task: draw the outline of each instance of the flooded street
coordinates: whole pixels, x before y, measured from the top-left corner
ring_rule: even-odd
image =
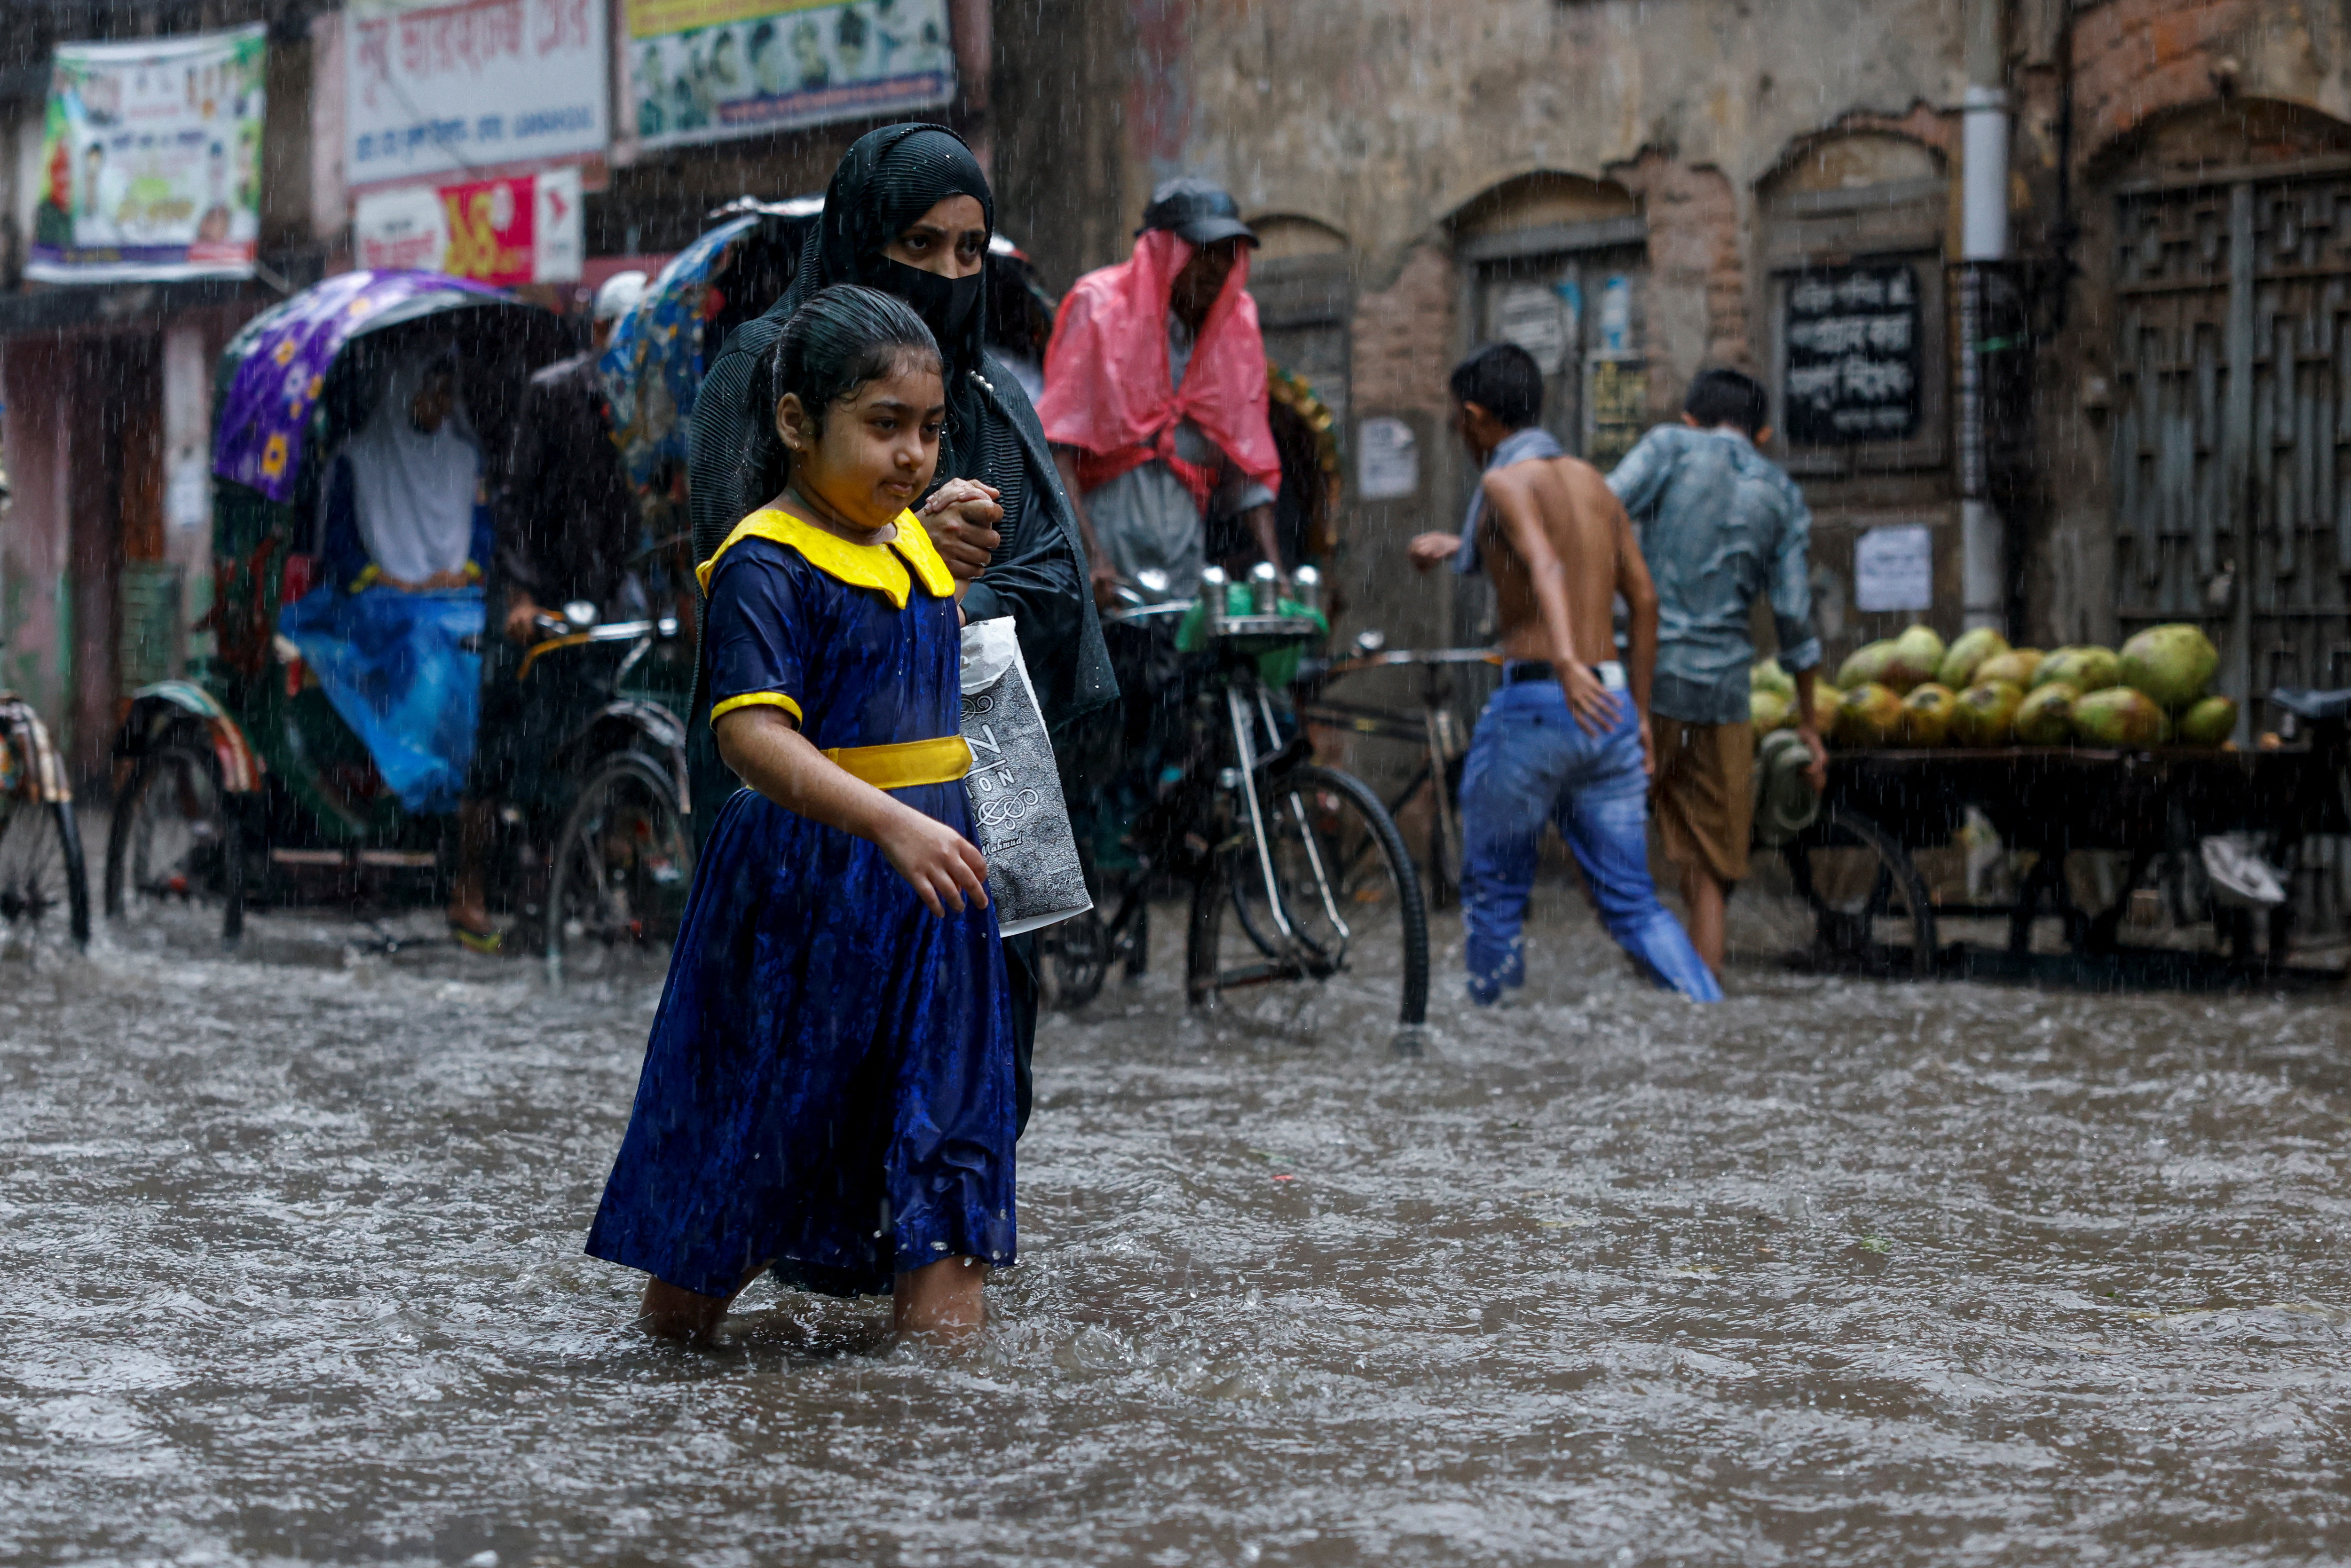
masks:
[[[883,1345],[883,1309],[750,1291],[718,1352],[651,1344],[630,1327],[639,1280],[579,1251],[626,1113],[660,973],[651,967],[548,994],[528,965],[467,958],[437,943],[388,954],[340,919],[263,915],[238,959],[184,947],[0,965],[0,1244],[15,1301],[0,1376],[0,1559],[12,1563],[2233,1563],[2351,1558],[2351,1259],[2344,1184],[2351,1092],[2339,1003],[2325,998],[2099,995],[1822,979],[1750,961],[1710,1011],[1640,988],[1594,931],[1547,890],[1528,999],[1495,1015],[1462,1016],[1457,920],[1437,923],[1437,1037],[1421,1059],[1397,1059],[1380,1031],[1287,1009],[1183,1019],[1175,965],[1042,1029],[1037,1119],[1021,1148],[1022,1263],[990,1290],[995,1326],[966,1360]]]

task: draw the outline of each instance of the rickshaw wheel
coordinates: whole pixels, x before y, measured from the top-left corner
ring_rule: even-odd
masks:
[[[108,919],[118,924],[153,923],[175,909],[218,910],[222,940],[233,943],[242,933],[245,895],[245,860],[238,839],[238,815],[223,787],[216,761],[206,748],[173,741],[151,749],[141,758],[113,814],[108,839],[103,898]]]
[[[557,979],[619,946],[665,944],[675,936],[692,885],[694,842],[670,772],[657,761],[633,750],[609,754],[591,764],[558,837],[549,869],[546,925],[546,959],[550,977]]]
[[[0,946],[68,936],[76,946],[86,946],[89,932],[89,898],[81,842],[71,803],[37,801],[26,795],[0,795]]]

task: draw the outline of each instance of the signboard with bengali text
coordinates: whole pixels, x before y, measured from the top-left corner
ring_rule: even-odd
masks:
[[[630,120],[640,141],[651,147],[707,141],[850,119],[883,118],[944,105],[953,98],[956,79],[946,0],[625,0],[629,31],[625,58]]]
[[[1785,435],[1793,444],[1844,444],[1906,439],[1917,434],[1922,412],[1920,298],[1916,275],[1909,264],[1825,267],[1792,277],[1787,281],[1785,313]]]
[[[601,0],[466,0],[458,4],[429,5],[400,0],[351,0],[345,36],[347,181],[354,191],[442,177],[475,179],[518,165],[549,166],[601,157],[610,143],[606,6]]]

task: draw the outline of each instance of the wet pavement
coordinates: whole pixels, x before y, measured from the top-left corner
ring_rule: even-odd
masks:
[[[528,965],[384,942],[422,928],[266,915],[235,960],[204,942],[0,960],[0,1267],[15,1299],[0,1369],[0,1562],[576,1563],[2084,1563],[2189,1564],[2351,1558],[2351,1217],[2344,1183],[2351,1092],[2340,1000],[1879,984],[1740,965],[1726,1006],[1700,1010],[1644,988],[1552,889],[1526,998],[1487,1016],[1458,1009],[1458,924],[1440,921],[1436,1040],[1413,1060],[1338,997],[1270,991],[1207,1022],[1181,1016],[1174,963],[1041,1034],[1039,1115],[1021,1152],[1022,1264],[990,1289],[994,1326],[965,1359],[883,1344],[882,1303],[823,1303],[754,1286],[719,1351],[650,1344],[629,1327],[638,1280],[578,1251],[625,1114],[660,972],[639,965],[549,994]]]

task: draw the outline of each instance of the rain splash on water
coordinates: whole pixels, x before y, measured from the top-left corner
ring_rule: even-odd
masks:
[[[1435,1044],[1413,1060],[1333,998],[1268,993],[1208,1022],[1183,1016],[1173,965],[1041,1033],[1039,1116],[1021,1149],[1022,1263],[990,1289],[994,1326],[964,1358],[884,1343],[885,1308],[750,1291],[719,1350],[652,1344],[629,1326],[639,1281],[578,1250],[625,1116],[660,971],[648,965],[549,994],[518,964],[369,948],[365,926],[266,916],[234,961],[200,943],[0,964],[0,1253],[16,1306],[0,1364],[0,1559],[15,1563],[1869,1563],[1947,1554],[1988,1563],[2212,1563],[2351,1554],[2351,1290],[2343,1157],[2351,1099],[2338,1008],[2322,1001],[1882,984],[1741,967],[1727,1006],[1698,1010],[1635,984],[1583,919],[1552,913],[1523,1003],[1474,1018],[1441,1000]],[[1458,926],[1439,925],[1439,998],[1458,996]]]

